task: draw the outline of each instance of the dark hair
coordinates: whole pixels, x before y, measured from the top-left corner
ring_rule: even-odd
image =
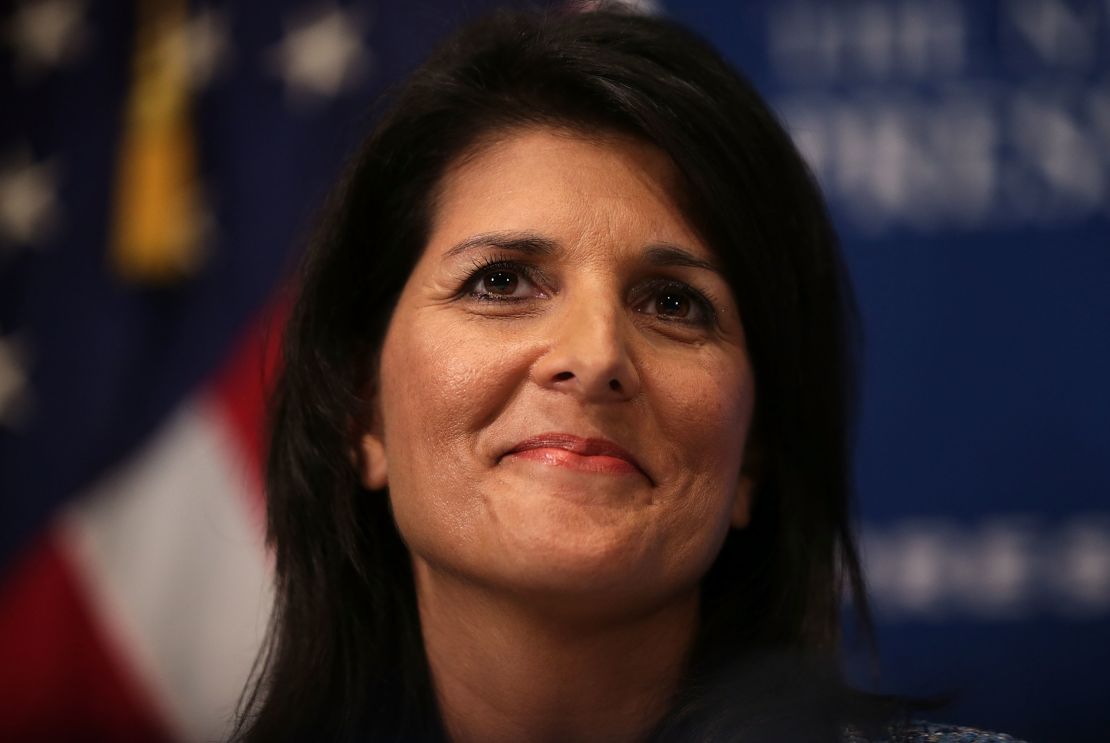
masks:
[[[849,517],[855,313],[831,226],[819,191],[787,134],[755,90],[704,41],[668,20],[609,11],[585,13],[499,13],[456,34],[411,76],[350,164],[304,261],[299,295],[285,333],[283,367],[272,401],[272,428],[266,478],[269,539],[276,552],[277,602],[269,642],[244,702],[237,735],[243,739],[435,739],[443,736],[420,635],[410,562],[384,497],[368,497],[358,482],[351,455],[355,433],[365,425],[379,350],[396,300],[424,246],[437,185],[448,166],[482,139],[514,128],[539,125],[635,136],[666,151],[682,176],[683,212],[723,264],[740,309],[758,390],[753,436],[757,443],[758,483],[749,528],[731,532],[702,586],[702,624],[686,681],[657,735],[714,731],[730,740],[739,732],[706,720],[708,680],[756,667],[766,680],[769,658],[807,657],[812,679],[828,676],[838,724],[865,697],[843,693],[836,670],[842,593],[848,588],[865,628],[871,627]]]

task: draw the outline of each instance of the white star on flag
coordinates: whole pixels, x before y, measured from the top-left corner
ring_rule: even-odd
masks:
[[[0,337],[0,427],[16,428],[27,418],[30,404],[25,366],[25,354],[20,344],[10,337]]]
[[[14,53],[17,71],[24,77],[29,77],[52,68],[58,67],[71,60],[87,43],[88,35],[83,26],[84,0],[32,0],[23,4],[13,13],[6,30],[7,41]]]
[[[325,9],[310,17],[286,23],[286,33],[282,41],[269,51],[269,61],[276,74],[283,78],[287,87],[287,93],[294,102],[303,104],[334,96],[358,82],[370,71],[372,56],[362,43],[363,19],[357,14],[333,6]]]
[[[205,86],[226,66],[230,48],[227,18],[221,13],[211,8],[204,8],[195,15],[180,29],[186,52],[189,83],[194,90],[199,90]]]
[[[42,242],[57,218],[56,181],[53,164],[49,162],[32,163],[22,159],[0,173],[0,242],[8,242],[23,245]]]

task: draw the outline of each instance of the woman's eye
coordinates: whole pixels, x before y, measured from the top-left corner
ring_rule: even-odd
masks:
[[[542,294],[530,278],[527,271],[524,267],[512,265],[492,265],[479,268],[468,281],[468,294],[474,298],[497,301],[526,299]]]
[[[483,277],[482,288],[485,292],[492,294],[511,295],[516,292],[519,282],[518,277],[514,272],[502,270],[492,272],[488,273]]]
[[[636,307],[637,311],[644,314],[656,316],[662,319],[696,325],[708,325],[714,314],[708,300],[695,290],[680,284],[669,284],[651,286]]]
[[[655,313],[661,315],[686,318],[691,310],[691,303],[689,298],[677,293],[671,292],[657,294],[655,302]]]

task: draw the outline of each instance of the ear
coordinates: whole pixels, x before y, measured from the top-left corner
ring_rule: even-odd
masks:
[[[763,448],[757,436],[751,436],[746,444],[741,472],[738,482],[730,520],[733,528],[740,529],[746,528],[750,524],[752,507],[755,495],[755,490],[763,471],[765,457]]]
[[[351,449],[351,458],[361,483],[367,490],[382,490],[388,483],[388,463],[384,442],[384,430],[379,400],[373,384],[369,384],[365,392],[369,405],[359,422],[352,420],[352,438],[355,442]]]
[[[369,490],[382,490],[388,483],[388,465],[383,438],[379,432],[364,432],[359,438],[356,453],[356,466],[362,485]]]
[[[730,520],[733,528],[742,529],[748,526],[750,522],[752,500],[755,483],[754,479],[745,471],[740,474]]]

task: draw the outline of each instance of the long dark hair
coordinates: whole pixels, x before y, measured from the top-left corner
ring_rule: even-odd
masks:
[[[756,91],[703,40],[669,21],[612,11],[584,13],[500,13],[458,32],[412,75],[352,160],[303,262],[299,294],[285,334],[282,372],[273,397],[267,479],[269,539],[276,553],[277,603],[267,646],[243,702],[237,737],[246,740],[322,739],[421,740],[444,737],[420,636],[409,556],[395,527],[386,498],[370,496],[359,484],[351,457],[355,437],[365,424],[379,350],[397,297],[424,246],[438,182],[448,165],[481,139],[519,126],[540,125],[633,135],[667,152],[684,178],[684,213],[722,262],[739,306],[758,389],[754,427],[758,484],[749,528],[731,533],[702,585],[702,624],[686,681],[656,734],[739,735],[707,717],[710,681],[746,667],[771,678],[782,669],[766,658],[805,658],[814,679],[829,676],[825,688],[841,688],[833,666],[838,653],[841,601],[846,588],[865,627],[869,614],[849,518],[855,314],[835,238],[818,189],[790,139]],[[860,697],[835,696],[838,724]]]

